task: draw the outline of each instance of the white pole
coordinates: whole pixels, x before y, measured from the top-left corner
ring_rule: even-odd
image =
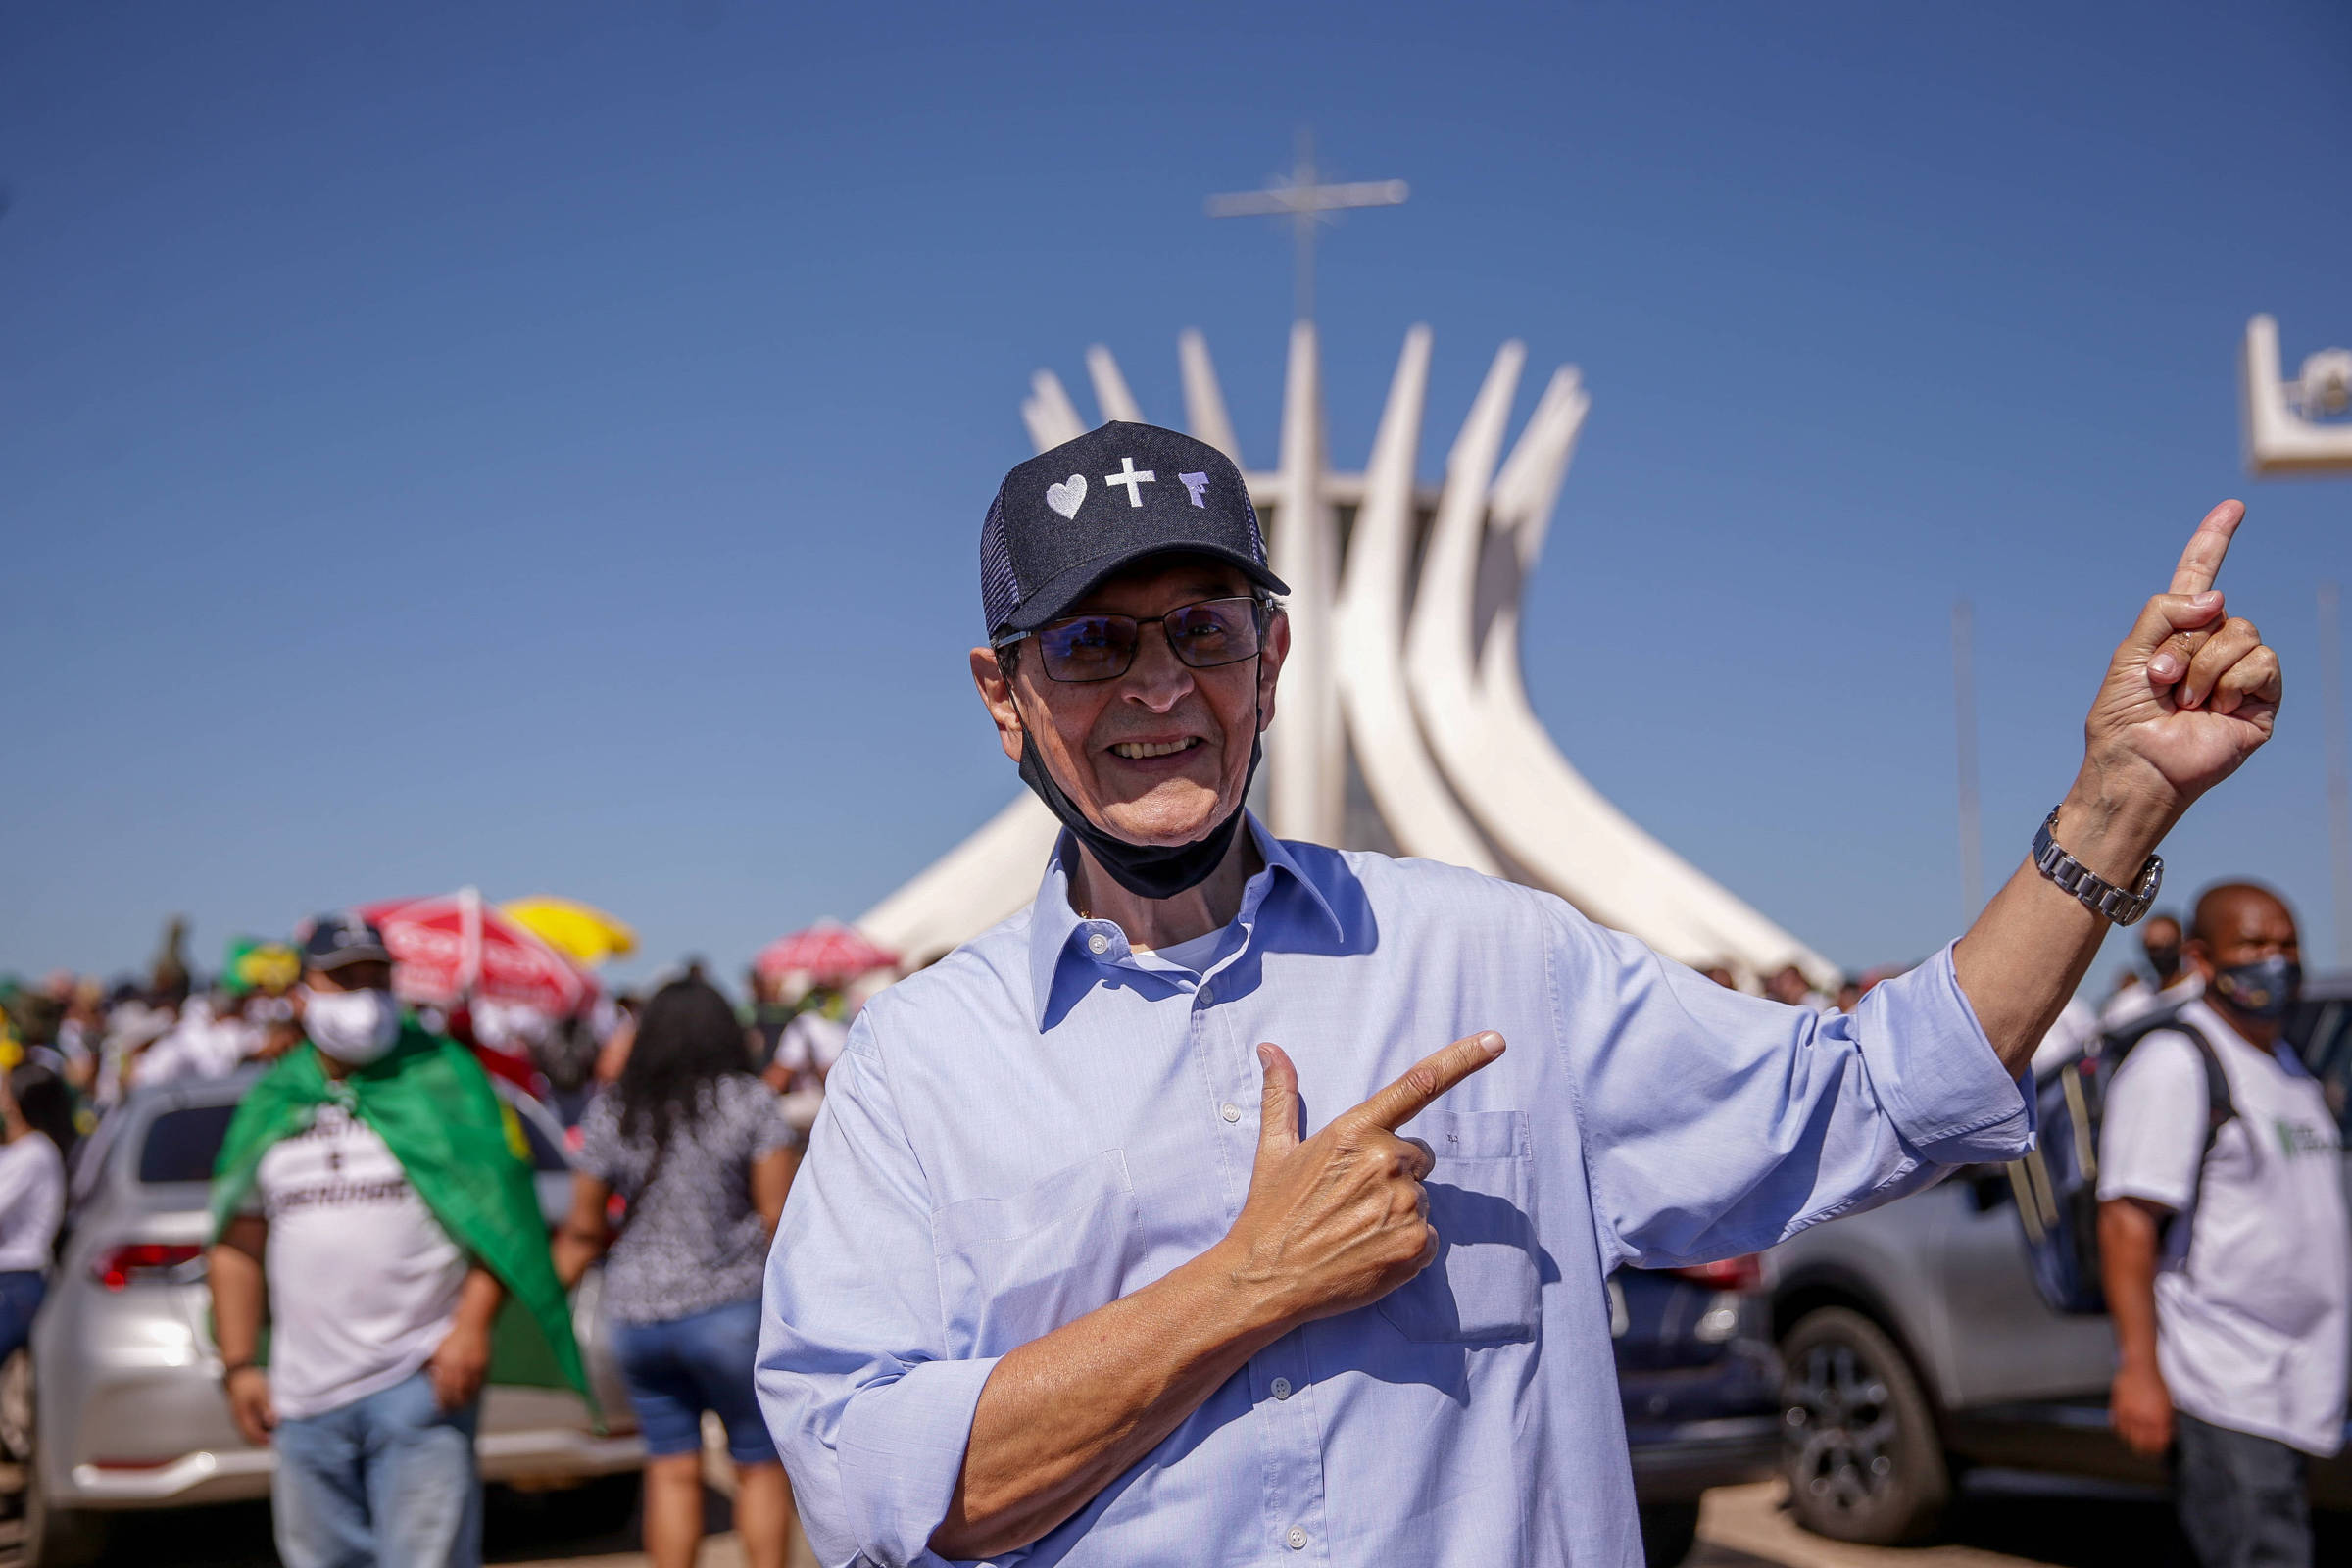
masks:
[[[1953,605],[1951,625],[1957,753],[1957,811],[1964,924],[1974,919],[1983,906],[1983,890],[1977,735],[1972,652],[1973,610],[1970,601],[1962,597]]]
[[[2352,767],[2348,767],[2338,625],[2339,584],[2328,580],[2318,585],[2319,621],[2324,689],[2327,789],[2331,856],[2333,916],[2338,965],[2352,968]]]
[[[462,889],[460,895],[461,922],[461,959],[459,983],[461,1001],[467,1000],[480,981],[483,956],[482,900],[477,888],[468,886]]]

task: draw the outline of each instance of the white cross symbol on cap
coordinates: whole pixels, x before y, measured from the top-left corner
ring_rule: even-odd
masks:
[[[1146,482],[1155,482],[1155,473],[1150,470],[1136,471],[1131,457],[1122,457],[1123,472],[1105,476],[1105,484],[1124,485],[1128,490],[1131,508],[1141,508],[1140,485]]]

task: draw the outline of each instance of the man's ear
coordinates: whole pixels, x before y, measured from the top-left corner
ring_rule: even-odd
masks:
[[[970,670],[976,688],[998,731],[1001,746],[1009,760],[1018,762],[1022,753],[1024,732],[1018,708],[1013,698],[1010,681],[1004,672],[996,650],[982,647],[969,650]]]
[[[1276,610],[1271,614],[1258,663],[1258,727],[1261,734],[1275,716],[1278,676],[1290,651],[1292,639],[1291,626],[1286,611]]]
[[[2208,945],[2200,938],[2184,937],[2180,948],[2182,963],[2185,968],[2192,970],[2209,983],[2213,977],[2215,968]]]

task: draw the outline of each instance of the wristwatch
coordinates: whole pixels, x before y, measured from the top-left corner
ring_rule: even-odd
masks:
[[[2134,887],[2128,891],[2104,880],[2060,848],[2052,836],[2059,812],[2054,808],[2034,838],[2032,857],[2035,867],[2042,875],[2095,912],[2119,926],[2130,926],[2144,916],[2152,905],[2163,882],[2163,862],[2159,856],[2151,854],[2142,867]]]

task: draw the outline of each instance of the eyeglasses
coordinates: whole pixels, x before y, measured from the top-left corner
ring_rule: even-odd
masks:
[[[1047,675],[1059,682],[1082,683],[1113,679],[1127,672],[1135,660],[1146,621],[1127,614],[1095,613],[1072,616],[1051,622],[1034,633]],[[1181,607],[1156,618],[1176,659],[1192,668],[1209,668],[1246,661],[1260,653],[1267,607],[1255,597],[1246,596],[1205,601]]]

